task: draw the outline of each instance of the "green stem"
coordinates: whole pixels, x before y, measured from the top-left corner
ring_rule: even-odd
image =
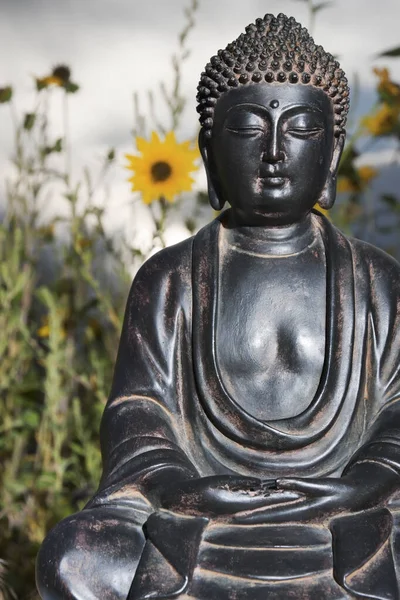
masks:
[[[13,125],[15,142],[16,154],[16,164],[19,174],[22,170],[22,161],[23,151],[21,141],[21,129],[18,123],[18,118],[15,106],[12,100],[9,103],[10,108],[11,118]]]
[[[158,237],[161,242],[163,248],[167,247],[164,235],[165,231],[165,226],[168,208],[167,207],[167,202],[164,197],[160,197],[159,201],[159,205],[161,210],[161,214],[159,218],[156,218],[153,214],[156,227],[155,237]]]
[[[68,188],[70,188],[71,174],[71,157],[69,141],[69,119],[68,100],[68,96],[67,92],[64,92],[63,103],[63,119],[64,135],[64,139],[65,173],[65,180]]]

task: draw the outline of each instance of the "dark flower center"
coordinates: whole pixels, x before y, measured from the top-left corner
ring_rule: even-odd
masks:
[[[71,72],[68,66],[60,65],[53,68],[52,72],[52,76],[57,77],[64,83],[70,82],[69,81],[71,76]]]
[[[151,175],[154,182],[162,182],[168,179],[172,173],[172,169],[170,165],[166,162],[162,161],[158,161],[151,166]]]

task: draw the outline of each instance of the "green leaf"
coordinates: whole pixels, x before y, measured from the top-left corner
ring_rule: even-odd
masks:
[[[58,153],[62,152],[63,146],[63,140],[64,139],[60,138],[55,141],[54,145],[50,146],[47,146],[42,149],[42,153],[45,157],[46,156],[53,153]]]
[[[62,148],[63,140],[64,139],[60,138],[58,139],[57,139],[53,147],[53,151],[58,153],[62,152]]]
[[[39,91],[39,92],[48,87],[46,83],[44,83],[42,79],[36,78],[35,77],[35,82],[37,91]]]
[[[15,496],[19,496],[24,494],[25,492],[26,494],[26,486],[24,482],[22,482],[15,480],[7,480],[5,483],[4,487],[11,493]]]
[[[381,198],[392,210],[399,211],[400,207],[400,203],[399,201],[394,195],[390,194],[383,194]]]
[[[399,47],[388,50],[376,55],[376,58],[385,57],[400,57],[400,45]]]
[[[196,227],[196,223],[194,219],[189,217],[185,221],[185,225],[190,233],[193,234],[195,231]]]
[[[34,113],[26,113],[25,117],[24,118],[23,128],[28,131],[32,130],[33,127],[35,123],[36,118],[36,114]]]
[[[37,429],[38,425],[39,425],[40,419],[39,414],[35,412],[32,410],[27,410],[23,413],[22,418],[23,422],[27,428],[32,429]]]
[[[75,454],[79,456],[84,457],[86,452],[84,448],[79,444],[74,442],[71,442],[70,444],[70,448]]]
[[[79,89],[79,85],[69,81],[67,81],[64,85],[63,87],[67,93],[76,93]]]
[[[2,103],[6,103],[10,102],[13,92],[11,85],[6,87],[0,88],[0,104]]]
[[[48,472],[44,472],[37,478],[36,483],[35,485],[37,490],[50,490],[54,487],[56,480],[56,476],[54,473]]]
[[[209,198],[207,193],[203,191],[199,191],[197,195],[197,199],[200,205],[208,205],[209,203]]]

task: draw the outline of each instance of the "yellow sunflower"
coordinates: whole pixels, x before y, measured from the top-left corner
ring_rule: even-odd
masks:
[[[68,66],[62,65],[58,65],[52,69],[51,74],[40,78],[36,78],[36,87],[38,91],[45,89],[51,86],[62,87],[68,93],[74,93],[79,90],[79,86],[75,83],[71,81],[71,72]]]
[[[41,78],[36,78],[37,86],[40,87],[47,87],[51,85],[54,85],[62,88],[63,82],[59,77],[51,75],[45,77]]]
[[[137,149],[140,155],[125,155],[129,162],[126,168],[134,172],[133,176],[129,180],[132,184],[132,190],[141,192],[145,205],[162,198],[172,203],[176,196],[185,191],[190,191],[194,182],[193,178],[188,175],[199,168],[193,163],[199,156],[198,150],[192,147],[190,142],[177,143],[174,132],[169,132],[162,141],[157,133],[153,131],[150,142],[142,138],[136,138]]]

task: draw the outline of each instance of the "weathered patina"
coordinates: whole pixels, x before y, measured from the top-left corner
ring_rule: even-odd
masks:
[[[210,203],[219,210],[227,202],[231,207],[193,237],[158,253],[146,262],[136,276],[129,296],[111,393],[102,422],[103,476],[97,493],[84,510],[62,521],[46,538],[38,558],[38,588],[43,599],[98,599],[193,598],[201,600],[327,599],[370,598],[385,600],[399,598],[400,384],[400,265],[385,253],[361,241],[347,238],[313,207],[331,208],[335,198],[336,177],[343,144],[348,101],[348,83],[337,62],[311,39],[295,19],[266,15],[209,62],[199,84],[200,144],[207,173]]]

